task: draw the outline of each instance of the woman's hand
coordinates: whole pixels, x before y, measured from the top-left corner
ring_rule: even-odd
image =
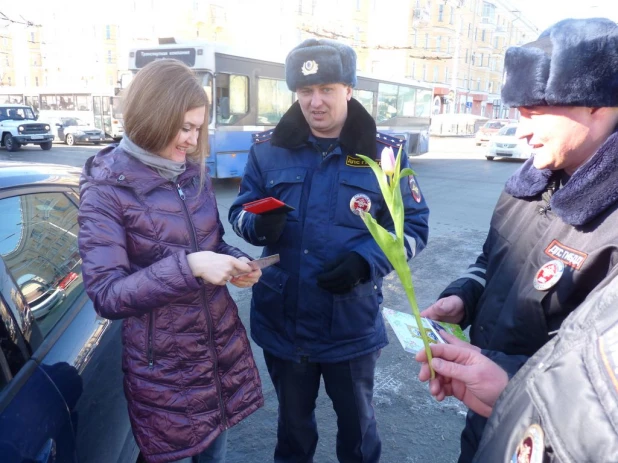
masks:
[[[232,256],[224,254],[220,254],[209,251],[201,251],[187,255],[189,266],[194,276],[203,280],[208,283],[216,285],[224,285],[238,275],[254,275],[255,271],[247,264],[249,260],[244,257],[238,259]]]
[[[230,283],[240,288],[247,288],[252,286],[258,281],[262,274],[261,269],[255,269],[249,273],[236,276],[230,280]],[[251,261],[247,258],[243,257],[239,258],[242,262],[247,263]]]

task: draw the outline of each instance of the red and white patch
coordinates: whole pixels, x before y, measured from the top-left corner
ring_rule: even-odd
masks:
[[[518,445],[509,463],[542,463],[544,456],[544,433],[542,429],[539,425],[535,424],[528,427],[524,436]]]
[[[371,200],[367,195],[363,194],[356,194],[351,198],[350,203],[350,209],[354,214],[359,215],[361,211],[365,212],[369,212],[371,205]]]
[[[413,199],[418,203],[420,203],[422,199],[421,193],[417,183],[414,176],[410,175],[408,178],[408,182]]]
[[[554,286],[561,278],[564,272],[565,267],[562,261],[558,260],[552,260],[543,265],[537,272],[534,278],[533,284],[535,289],[542,291],[547,290]]]
[[[548,256],[561,261],[566,265],[570,266],[576,270],[580,270],[589,254],[564,245],[557,240],[554,239],[544,251]]]

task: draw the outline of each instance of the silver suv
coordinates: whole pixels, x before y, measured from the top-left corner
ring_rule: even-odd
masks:
[[[9,151],[18,151],[22,145],[33,144],[39,145],[44,150],[50,150],[54,136],[50,131],[50,125],[46,123],[37,122],[37,117],[30,106],[11,104],[0,105],[0,145],[5,147]]]

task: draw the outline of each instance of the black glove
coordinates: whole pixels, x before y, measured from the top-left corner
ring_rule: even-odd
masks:
[[[370,273],[370,267],[368,262],[356,252],[349,252],[335,260],[326,264],[323,273],[317,276],[317,282],[320,287],[334,294],[342,294],[348,292],[361,282],[369,279]]]
[[[274,213],[256,215],[254,223],[254,230],[260,240],[260,244],[267,245],[274,244],[278,240],[282,233],[287,221],[287,212],[272,212]]]

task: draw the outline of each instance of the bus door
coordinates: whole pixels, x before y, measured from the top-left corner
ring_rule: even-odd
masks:
[[[97,95],[92,97],[92,101],[94,124],[96,128],[105,132],[103,117],[102,106],[102,97]],[[107,137],[107,131],[106,134]]]

